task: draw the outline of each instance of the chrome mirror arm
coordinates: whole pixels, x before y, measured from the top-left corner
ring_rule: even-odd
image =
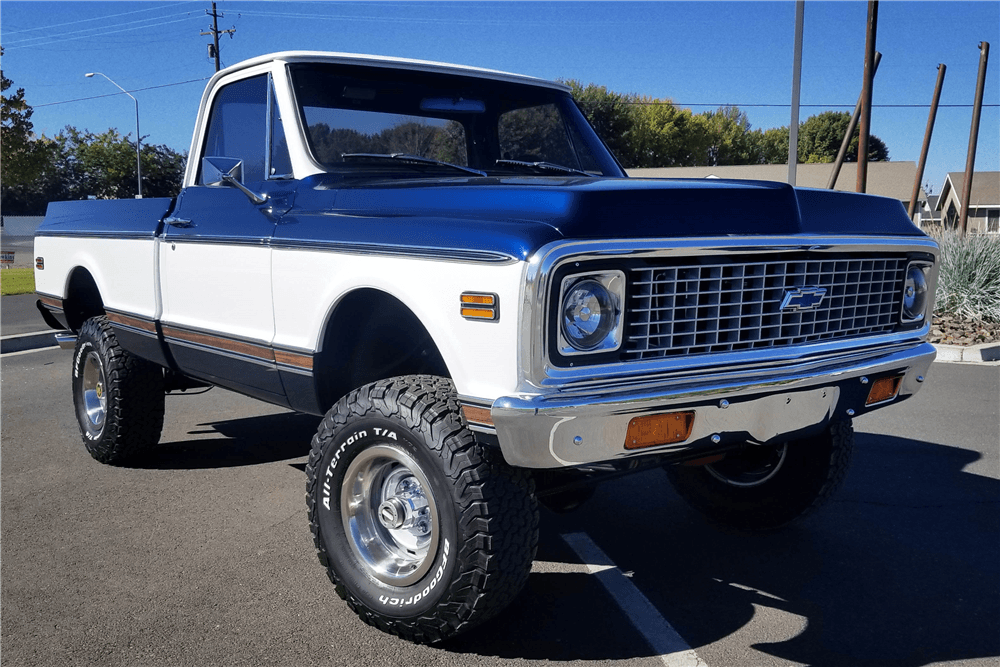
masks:
[[[224,173],[221,176],[221,180],[226,184],[234,186],[244,193],[255,205],[259,205],[265,203],[268,198],[266,194],[262,195],[258,195],[247,188],[241,183],[232,174]]]

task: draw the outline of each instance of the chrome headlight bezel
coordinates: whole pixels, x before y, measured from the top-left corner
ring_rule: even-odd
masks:
[[[609,270],[576,273],[562,278],[556,310],[557,324],[557,351],[563,357],[613,352],[621,347],[623,342],[625,289],[626,281],[624,272],[620,270]],[[579,293],[581,289],[592,294],[586,307],[599,306],[601,310],[597,313],[599,321],[591,333],[595,338],[592,342],[587,335],[580,336],[580,321],[572,321],[566,312],[574,309],[568,301],[576,292],[577,310],[580,306]],[[591,323],[592,313],[587,313],[584,321]]]
[[[904,276],[904,281],[900,309],[900,323],[905,326],[923,323],[927,320],[927,310],[931,299],[929,274],[933,264],[927,261],[915,260],[908,263]]]

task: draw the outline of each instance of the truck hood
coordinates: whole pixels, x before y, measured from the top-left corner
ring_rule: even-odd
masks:
[[[534,177],[406,181],[351,186],[323,184],[298,190],[294,207],[278,226],[277,238],[345,242],[479,250],[524,258],[546,243],[563,239],[668,239],[682,237],[751,236],[768,235],[849,236],[870,235],[923,236],[908,218],[900,200],[832,191],[799,189],[780,183],[762,181],[568,178],[540,178]],[[332,224],[335,220],[354,224]]]

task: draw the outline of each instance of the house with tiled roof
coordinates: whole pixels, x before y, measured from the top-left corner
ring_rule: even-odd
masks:
[[[1000,172],[995,171],[974,172],[966,231],[970,233],[979,233],[1000,234]],[[964,193],[965,172],[952,172],[947,175],[937,206],[943,226],[953,228],[958,227],[963,205],[962,197]]]
[[[768,165],[742,165],[627,169],[628,176],[643,178],[715,178],[787,182],[788,164]],[[904,208],[908,208],[916,175],[916,163],[912,161],[891,161],[887,162],[870,162],[868,166],[867,193],[899,199],[903,204]],[[834,167],[831,163],[818,164],[798,164],[796,168],[796,185],[800,187],[825,189]],[[840,172],[834,190],[855,192],[857,168],[857,163],[845,163]],[[925,219],[923,211],[927,196],[922,187],[918,195],[918,205],[915,210],[914,221],[919,227]]]

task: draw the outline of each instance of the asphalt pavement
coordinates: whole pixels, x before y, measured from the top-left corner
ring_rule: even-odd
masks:
[[[0,297],[0,336],[4,337],[43,331],[49,329],[37,308],[36,303],[38,297],[34,294],[24,294],[22,295],[6,296]]]
[[[995,666],[1000,658],[1000,511],[1000,369],[995,365],[933,364],[920,395],[857,420],[856,456],[844,487],[829,505],[793,529],[750,537],[711,528],[671,491],[661,470],[607,483],[576,512],[562,516],[543,512],[541,545],[527,587],[510,608],[488,624],[438,646],[415,646],[367,627],[338,599],[315,556],[306,520],[303,467],[316,420],[217,389],[201,395],[169,395],[164,436],[141,468],[101,466],[84,451],[75,421],[69,385],[71,351],[48,349],[2,356],[0,503],[3,521],[0,633],[3,665],[481,665],[656,665],[703,664],[709,667],[802,665],[905,667],[934,664]],[[646,631],[652,620],[672,626],[701,663],[663,656]],[[576,549],[581,534],[612,563],[590,568]],[[622,602],[605,583],[608,576],[629,585],[641,603]]]

